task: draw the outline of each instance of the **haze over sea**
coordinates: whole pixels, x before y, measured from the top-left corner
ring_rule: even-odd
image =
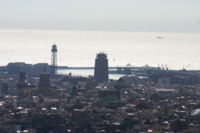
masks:
[[[109,66],[124,66],[129,63],[135,66],[143,66],[147,64],[150,66],[167,65],[171,69],[181,69],[187,66],[187,69],[200,69],[200,33],[166,33],[144,32],[122,32],[100,31],[67,31],[45,30],[1,29],[0,32],[0,65],[7,65],[7,63],[12,62],[40,63],[43,62],[50,63],[51,56],[50,51],[51,47],[55,40],[58,48],[58,65],[63,66],[94,66],[94,60],[97,52],[104,52],[108,54]]]

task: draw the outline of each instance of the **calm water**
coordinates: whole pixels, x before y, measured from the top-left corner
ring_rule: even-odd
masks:
[[[72,75],[79,76],[85,76],[86,77],[95,75],[94,74],[94,70],[58,70],[58,73],[61,74],[67,74],[71,73]],[[126,76],[123,74],[109,74],[109,79],[115,79],[116,80],[123,76]]]
[[[142,66],[147,64],[151,66],[157,66],[162,64],[166,65],[171,69],[181,69],[186,66],[188,66],[188,69],[200,69],[200,34],[196,34],[176,33],[155,33],[133,32],[106,32],[98,31],[100,32],[92,31],[55,31],[25,30],[0,30],[0,65],[5,65],[9,62],[14,62],[19,61],[23,62],[32,63],[45,62],[50,63],[50,52],[51,46],[55,41],[58,47],[58,64],[68,66],[94,66],[94,60],[97,53],[102,51],[108,54],[109,62],[109,66],[124,66],[129,63],[135,66]],[[164,39],[157,39],[158,36],[164,37]]]

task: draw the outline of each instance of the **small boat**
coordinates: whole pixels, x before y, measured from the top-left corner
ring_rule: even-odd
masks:
[[[165,38],[161,36],[157,36],[157,39],[163,39]]]

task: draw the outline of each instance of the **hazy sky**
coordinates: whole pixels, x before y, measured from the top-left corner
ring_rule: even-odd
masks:
[[[200,0],[0,0],[0,28],[17,28],[40,29],[48,29],[71,30],[103,30],[126,31],[148,31],[171,32],[200,32]]]

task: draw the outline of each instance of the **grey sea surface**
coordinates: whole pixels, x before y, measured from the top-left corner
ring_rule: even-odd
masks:
[[[109,66],[125,66],[129,63],[133,66],[143,66],[147,64],[154,67],[161,66],[166,66],[170,69],[180,69],[184,68],[189,69],[200,69],[200,33],[167,33],[145,32],[122,32],[100,31],[72,31],[40,30],[7,29],[0,29],[0,65],[6,65],[10,62],[24,62],[32,64],[42,62],[50,63],[51,55],[50,51],[52,45],[55,42],[58,48],[58,66],[94,66],[95,55],[99,52],[103,52],[107,53],[109,61]]]

